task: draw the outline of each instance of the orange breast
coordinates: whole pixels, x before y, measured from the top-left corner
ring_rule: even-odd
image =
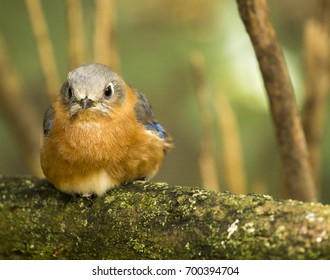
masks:
[[[125,182],[144,177],[152,177],[157,172],[164,157],[164,142],[151,134],[146,133],[142,125],[137,122],[133,115],[125,114],[116,119],[93,112],[86,111],[72,119],[62,107],[58,99],[54,104],[56,112],[52,129],[49,135],[44,141],[41,154],[41,162],[43,170],[46,176],[56,187],[65,192],[71,193],[75,192],[82,193],[90,192],[100,194],[106,191],[107,189]]]

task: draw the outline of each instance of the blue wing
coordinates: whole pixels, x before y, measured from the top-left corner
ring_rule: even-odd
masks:
[[[163,126],[159,124],[157,120],[154,118],[152,109],[146,97],[139,91],[135,89],[134,88],[134,92],[135,92],[137,97],[137,101],[135,105],[135,111],[138,122],[140,122],[146,129],[156,133],[159,137],[160,138],[168,142],[170,138],[166,132]]]
[[[143,125],[147,128],[145,129],[151,130],[157,132],[160,138],[165,140],[166,136],[166,132],[162,125],[161,125],[158,123],[153,122],[151,123],[146,123]]]
[[[53,124],[53,120],[55,115],[55,110],[53,106],[51,106],[45,111],[44,115],[43,124],[43,128],[44,136],[47,137],[51,129]]]

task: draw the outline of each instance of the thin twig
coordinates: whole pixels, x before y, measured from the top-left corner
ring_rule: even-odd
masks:
[[[244,24],[252,42],[263,78],[269,101],[273,120],[275,126],[286,184],[286,189],[290,197],[296,199],[306,201],[316,201],[317,197],[309,160],[309,156],[306,142],[297,108],[292,85],[282,51],[276,37],[275,31],[271,22],[267,5],[265,0],[237,0],[239,11]]]
[[[190,65],[195,85],[198,103],[199,104],[201,120],[202,129],[201,138],[201,150],[199,159],[199,163],[203,186],[208,189],[211,190],[219,191],[220,189],[217,172],[215,152],[215,144],[213,131],[212,126],[211,104],[208,95],[209,93],[206,87],[205,75],[204,70],[204,60],[201,54],[196,52],[190,55]]]
[[[24,89],[12,62],[9,58],[9,52],[3,37],[0,33],[0,105],[2,110],[7,118],[15,138],[22,152],[23,161],[25,162],[32,173],[37,176],[41,176],[42,173],[39,162],[39,141],[41,133],[41,127],[32,105],[29,101],[24,93]]]
[[[40,1],[41,0],[25,0],[28,9],[29,15],[37,45],[41,65],[46,83],[47,93],[52,100],[59,90],[60,85],[58,73],[55,60],[53,48],[51,43],[47,25]]]
[[[67,0],[66,2],[67,6],[67,10],[69,37],[68,36],[69,42],[69,60],[70,70],[84,63],[85,61],[85,47],[84,28],[83,11],[82,6],[80,0]]]
[[[219,91],[216,98],[215,110],[217,115],[218,124],[222,133],[222,137],[223,147],[222,151],[225,170],[225,174],[228,187],[231,192],[238,194],[246,194],[246,178],[243,165],[243,158],[242,153],[239,133],[235,116],[231,105],[226,95]]]

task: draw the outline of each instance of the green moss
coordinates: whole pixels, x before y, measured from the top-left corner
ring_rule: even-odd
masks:
[[[32,178],[12,178],[0,177],[0,258],[46,259],[222,259],[310,259],[329,258],[330,252],[329,236],[330,220],[330,207],[319,204],[302,203],[295,201],[275,201],[271,197],[262,195],[235,195],[228,193],[214,193],[195,187],[178,186],[172,187],[165,183],[154,183],[139,181],[110,191],[104,196],[90,200],[79,197],[73,198],[59,192],[45,181]]]

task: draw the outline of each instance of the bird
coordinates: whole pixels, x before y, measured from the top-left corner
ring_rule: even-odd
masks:
[[[80,66],[68,73],[67,79],[62,86],[60,93],[44,113],[43,124],[43,133],[40,156],[42,170],[47,180],[59,190],[65,193],[73,195],[89,196],[93,195],[100,196],[106,193],[110,189],[137,180],[149,180],[156,175],[167,152],[173,145],[172,137],[155,118],[152,108],[144,94],[128,84],[108,66],[97,63],[91,63]]]

